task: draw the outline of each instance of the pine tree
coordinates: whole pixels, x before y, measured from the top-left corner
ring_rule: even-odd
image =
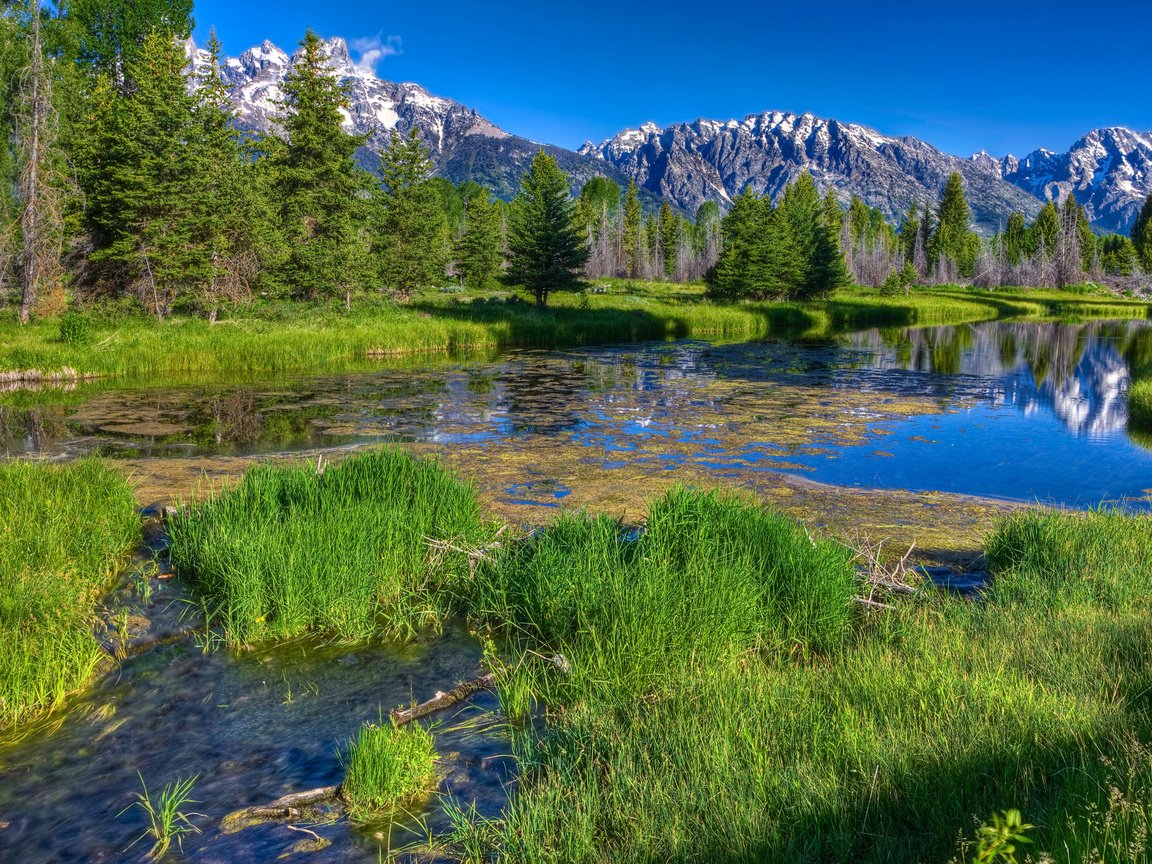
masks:
[[[1152,273],[1152,194],[1150,194],[1141,209],[1133,225],[1130,236],[1138,257],[1141,269],[1146,273]]]
[[[500,205],[490,201],[488,191],[482,189],[464,198],[465,217],[464,230],[456,245],[457,270],[466,285],[473,288],[481,288],[498,274],[503,260]]]
[[[220,303],[239,300],[249,295],[249,282],[256,277],[259,265],[253,237],[268,226],[256,201],[252,162],[234,125],[234,108],[221,78],[221,46],[212,28],[206,48],[210,59],[197,82],[195,114],[197,137],[188,142],[194,162],[190,173],[201,180],[193,196],[196,242],[205,248],[209,259],[207,279],[202,287],[203,300],[210,321],[216,321]]]
[[[164,32],[173,42],[183,42],[192,33],[192,0],[73,0],[68,5],[68,17],[77,30],[76,47],[77,58],[97,73],[107,75],[122,94],[130,93],[134,84],[129,68],[143,49],[146,40],[154,32]]]
[[[848,211],[848,218],[850,229],[850,236],[854,246],[867,243],[868,239],[870,214],[869,209],[858,196],[852,195]]]
[[[1055,203],[1050,200],[1043,206],[1029,231],[1030,249],[1033,254],[1039,254],[1045,261],[1051,261],[1055,259],[1060,232],[1060,217],[1058,209]]]
[[[824,223],[835,237],[840,235],[845,215],[836,196],[834,187],[829,186],[823,199],[822,216]]]
[[[630,181],[625,194],[623,210],[622,241],[626,276],[635,278],[641,249],[642,213],[637,187],[634,181]]]
[[[87,167],[88,215],[100,246],[92,254],[93,263],[114,267],[113,280],[130,284],[144,303],[159,319],[167,316],[178,299],[209,278],[209,257],[199,240],[196,197],[203,183],[203,166],[194,159],[195,148],[188,145],[200,137],[195,121],[195,103],[184,76],[185,58],[182,48],[166,34],[158,31],[149,34],[125,70],[135,84],[129,97],[116,98],[109,85],[98,86],[96,106],[99,112],[93,125],[93,147]]]
[[[661,206],[658,217],[658,225],[660,253],[660,258],[657,264],[663,278],[670,279],[674,277],[676,268],[676,255],[679,244],[681,228],[679,216],[673,212],[666,200]]]
[[[322,40],[311,30],[301,42],[301,51],[283,83],[285,117],[283,123],[288,145],[279,149],[275,175],[286,254],[280,278],[296,295],[312,299],[325,296],[347,296],[364,275],[358,265],[364,258],[356,249],[362,235],[363,197],[372,185],[371,180],[355,161],[355,151],[366,139],[343,132],[341,109],[347,106],[347,94],[332,74]]]
[[[918,207],[913,207],[908,213],[900,230],[899,237],[902,251],[906,259],[910,262],[914,259],[916,250],[917,241],[920,231],[920,220]]]
[[[823,217],[823,209],[812,175],[806,171],[785,188],[778,211],[790,226],[790,232],[804,277],[800,286],[788,295],[809,298],[823,296],[851,281],[838,236],[829,227]]]
[[[519,189],[510,209],[508,223],[509,264],[508,279],[514,284],[520,284],[533,293],[538,306],[545,307],[550,291],[574,289],[582,285],[577,274],[587,261],[588,253],[587,243],[575,223],[575,206],[569,196],[569,178],[553,157],[541,151],[535,156],[528,171],[522,176]]]
[[[448,228],[442,195],[430,180],[431,164],[428,151],[421,140],[419,131],[414,125],[405,139],[394,128],[388,149],[381,154],[381,188],[377,195],[380,207],[375,235],[374,250],[379,262],[380,275],[385,284],[395,289],[401,299],[407,300],[413,290],[433,285],[443,279],[448,251]]]
[[[718,261],[706,274],[709,295],[722,300],[771,299],[793,296],[803,289],[807,275],[806,261],[793,236],[791,222],[781,209],[773,209],[768,199],[757,196],[748,186],[734,201],[732,208],[722,221],[724,242]]]
[[[1023,214],[1018,212],[1012,212],[1009,217],[1007,225],[1001,239],[1002,247],[1006,262],[1012,266],[1019,266],[1028,252],[1028,246],[1027,230]]]
[[[945,187],[937,213],[936,228],[929,246],[929,252],[933,261],[953,262],[961,276],[971,277],[980,245],[970,229],[970,212],[964,192],[962,176],[957,172],[951,172]]]

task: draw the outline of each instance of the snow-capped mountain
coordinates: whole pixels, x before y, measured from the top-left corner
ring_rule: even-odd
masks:
[[[934,205],[949,174],[957,170],[964,176],[976,226],[989,233],[1004,223],[1013,209],[1034,217],[1040,206],[1036,198],[966,159],[948,155],[913,137],[889,137],[863,126],[818,118],[811,114],[769,112],[729,121],[701,120],[662,127],[650,124],[624,131],[596,146],[589,141],[578,152],[597,157],[635,178],[638,184],[692,212],[708,199],[726,204],[746,187],[776,197],[801,171],[810,171],[822,191],[831,185],[845,201],[853,192],[898,225],[911,207],[928,202]]]
[[[418,84],[389,82],[351,59],[345,39],[335,37],[324,43],[333,73],[349,89],[350,106],[345,112],[345,128],[351,132],[370,136],[362,157],[368,168],[374,167],[375,156],[387,143],[393,128],[406,135],[413,125],[418,127],[431,154],[437,173],[457,183],[470,179],[487,186],[503,197],[510,197],[535,153],[541,149],[553,154],[572,177],[577,188],[594,175],[605,173],[601,161],[561,148],[538,144],[507,133],[470,108],[449,99],[434,96]],[[283,96],[281,86],[295,58],[268,41],[223,62],[222,76],[237,113],[237,124],[245,130],[264,133],[275,130]],[[189,41],[185,47],[193,71],[200,71],[208,61],[207,53]],[[628,182],[613,170],[614,180]]]
[[[1057,153],[1041,148],[1021,159],[1011,155],[998,160],[982,151],[971,158],[984,171],[1000,177],[1043,200],[1063,200],[1071,191],[1085,208],[1093,225],[1102,230],[1125,233],[1129,231],[1142,205],[1152,191],[1152,131],[1141,133],[1122,127],[1110,127],[1094,130],[1076,141],[1067,153]]]

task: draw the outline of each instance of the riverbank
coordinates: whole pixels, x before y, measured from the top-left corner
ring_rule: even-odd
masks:
[[[458,355],[515,348],[549,348],[673,338],[747,340],[776,335],[820,335],[847,329],[964,323],[1001,318],[1145,318],[1149,304],[1086,291],[931,289],[893,297],[858,288],[845,290],[824,301],[721,305],[706,301],[702,287],[613,281],[598,286],[593,294],[557,295],[549,309],[540,310],[508,293],[442,293],[418,295],[407,306],[365,299],[349,313],[334,305],[260,301],[238,309],[212,326],[202,319],[175,317],[163,322],[101,310],[76,313],[65,319],[47,319],[22,327],[11,320],[0,321],[0,379],[32,383],[100,375],[124,378],[198,373],[215,374],[290,371],[335,371],[361,367],[375,357]]]

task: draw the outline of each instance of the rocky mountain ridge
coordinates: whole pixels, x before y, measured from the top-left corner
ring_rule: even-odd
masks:
[[[572,176],[575,189],[597,174],[605,174],[623,185],[634,178],[651,207],[663,199],[690,215],[706,200],[726,205],[746,187],[775,196],[802,171],[811,171],[822,191],[832,185],[844,202],[854,193],[899,225],[911,207],[935,202],[949,173],[957,170],[964,176],[976,226],[987,235],[1005,223],[1012,209],[1034,218],[1044,200],[1075,192],[1099,230],[1127,231],[1152,187],[1152,134],[1115,127],[1090,131],[1063,155],[1040,149],[1021,159],[1009,155],[1000,160],[982,152],[968,159],[947,154],[916,138],[887,136],[865,126],[789,112],[766,112],[728,121],[700,120],[661,127],[651,123],[623,131],[598,145],[587,143],[577,152],[513,136],[467,106],[432,94],[418,84],[387,81],[351,58],[346,41],[337,37],[324,43],[335,76],[347,86],[351,99],[344,118],[347,130],[369,136],[361,160],[372,169],[393,128],[405,135],[413,125],[421,130],[438,174],[456,183],[474,179],[508,199],[536,151],[546,149]],[[282,84],[294,57],[267,41],[223,62],[222,75],[236,109],[238,126],[262,134],[274,130],[281,112]],[[207,55],[190,41],[186,47],[193,70],[203,68]]]

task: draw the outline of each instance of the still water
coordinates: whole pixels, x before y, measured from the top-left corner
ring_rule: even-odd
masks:
[[[1152,454],[1126,421],[1131,357],[1149,352],[1149,329],[1145,322],[1067,324],[994,322],[967,326],[862,332],[817,342],[799,340],[719,345],[697,342],[658,343],[552,352],[512,352],[495,360],[236,384],[110,388],[104,383],[14,400],[0,410],[0,451],[60,458],[86,453],[135,458],[262,454],[385,441],[426,443],[446,452],[460,446],[500,448],[512,445],[575,452],[590,471],[629,465],[664,472],[688,463],[724,477],[734,472],[782,471],[837,485],[950,492],[1082,507],[1123,499],[1140,502],[1152,487]],[[565,494],[543,471],[500,491],[507,500],[542,487],[558,500]]]

